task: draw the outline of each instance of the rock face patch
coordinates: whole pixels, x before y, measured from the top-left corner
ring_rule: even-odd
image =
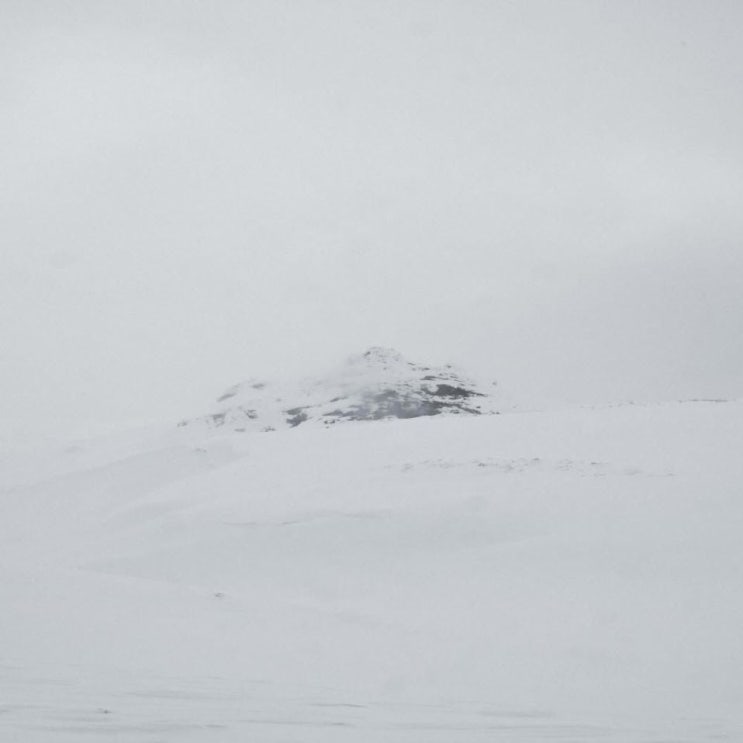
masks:
[[[193,426],[240,431],[268,431],[314,423],[326,426],[352,421],[375,421],[387,419],[404,419],[445,414],[450,415],[477,415],[496,412],[493,399],[473,382],[449,365],[438,368],[410,362],[393,349],[374,347],[361,354],[350,358],[342,365],[323,377],[294,383],[272,384],[264,380],[252,379],[232,387],[217,398],[218,408],[204,417],[180,422],[180,426]]]

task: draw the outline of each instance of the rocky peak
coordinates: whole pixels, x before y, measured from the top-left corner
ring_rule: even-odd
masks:
[[[384,367],[397,366],[401,366],[408,363],[400,353],[394,349],[377,346],[373,346],[363,353],[357,356],[349,357],[348,364],[360,363]]]
[[[335,371],[320,378],[305,380],[295,385],[279,385],[256,379],[251,379],[230,388],[217,398],[215,411],[201,418],[180,422],[181,427],[197,425],[237,431],[267,431],[313,423],[328,426],[341,422],[409,418],[446,414],[473,415],[495,412],[492,397],[451,366],[433,367],[407,361],[398,351],[389,348],[373,347],[363,353],[350,358]]]

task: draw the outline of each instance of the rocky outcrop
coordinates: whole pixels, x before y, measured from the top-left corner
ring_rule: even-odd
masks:
[[[359,355],[351,357],[338,369],[322,378],[307,380],[295,385],[272,384],[264,380],[252,379],[226,390],[217,400],[217,408],[210,415],[178,424],[182,426],[196,425],[238,431],[267,431],[313,423],[328,426],[350,421],[370,421],[440,415],[476,415],[495,412],[491,396],[451,366],[433,367],[410,362],[393,349],[374,347]]]

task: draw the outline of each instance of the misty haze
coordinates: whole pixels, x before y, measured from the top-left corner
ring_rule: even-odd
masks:
[[[274,743],[694,743],[743,740],[743,249],[743,4],[733,0],[79,0],[0,0],[0,741],[71,743],[80,741]]]

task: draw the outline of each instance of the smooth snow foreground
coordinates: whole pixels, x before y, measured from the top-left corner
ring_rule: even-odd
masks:
[[[743,741],[743,403],[697,403],[472,417],[442,417],[224,436],[187,429],[79,444],[55,455],[3,456],[0,504],[0,741],[67,743],[71,741],[214,741],[274,743],[441,743],[555,741]]]

